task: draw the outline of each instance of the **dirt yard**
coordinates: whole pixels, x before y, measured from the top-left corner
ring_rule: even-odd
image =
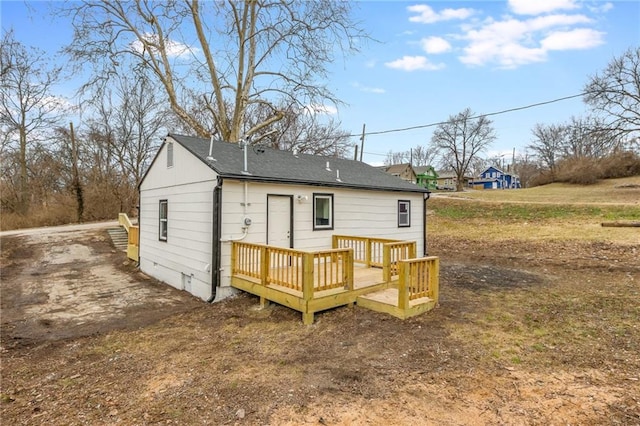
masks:
[[[244,295],[212,306],[144,277],[111,247],[104,230],[7,237],[2,239],[1,415],[3,424],[147,424],[399,425],[606,424],[640,425],[640,244],[582,241],[485,241],[430,235],[430,254],[441,256],[440,305],[430,313],[404,321],[360,308],[339,308],[316,315],[314,326],[302,326],[300,314],[275,304],[259,311],[257,299]]]

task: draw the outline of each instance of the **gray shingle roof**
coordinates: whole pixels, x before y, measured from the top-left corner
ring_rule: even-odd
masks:
[[[173,134],[167,135],[184,147],[207,165],[223,178],[231,178],[275,182],[337,187],[355,188],[425,193],[428,190],[377,169],[365,163],[333,157],[327,157],[305,154],[298,154],[294,156],[293,152],[260,147],[248,147],[247,156],[247,165],[248,175],[242,173],[244,166],[243,152],[237,144],[217,141],[213,142],[212,156],[216,161],[207,160],[210,141],[202,138]],[[327,170],[327,162],[330,170]]]

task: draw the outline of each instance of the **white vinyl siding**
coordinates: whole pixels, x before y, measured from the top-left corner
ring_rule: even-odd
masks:
[[[208,167],[177,143],[165,143],[154,162],[158,167],[151,167],[140,187],[140,267],[141,271],[178,289],[184,289],[205,300],[211,295],[212,229],[213,190],[217,182],[215,172]],[[161,210],[159,206],[162,199],[167,202],[166,241],[161,241]],[[168,164],[169,145],[172,145],[174,166],[170,168],[163,167]]]

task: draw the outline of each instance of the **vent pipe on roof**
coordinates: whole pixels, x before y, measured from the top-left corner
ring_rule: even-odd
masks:
[[[213,145],[214,137],[214,133],[212,132],[210,136],[210,140],[209,151],[208,156],[205,158],[209,161],[217,161],[212,155]]]
[[[339,170],[336,170],[337,174],[336,181],[341,182],[343,181],[341,180]]]
[[[330,163],[328,160],[326,163],[326,169],[327,171],[331,171],[330,167]]]
[[[243,151],[243,169],[241,173],[245,175],[250,175],[248,168],[247,147],[249,145],[250,141],[250,137],[244,137],[240,139],[240,144],[241,148]]]

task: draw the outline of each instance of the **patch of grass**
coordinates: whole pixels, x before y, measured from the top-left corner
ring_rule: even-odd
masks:
[[[428,202],[429,215],[427,220],[429,233],[456,238],[463,235],[465,238],[477,240],[563,240],[604,241],[627,244],[636,244],[639,237],[637,229],[621,228],[607,228],[600,226],[603,221],[640,221],[640,206],[630,205],[547,204],[504,203],[444,198],[434,198]]]
[[[640,207],[630,206],[600,206],[578,205],[498,203],[476,202],[440,198],[429,201],[429,208],[439,217],[450,219],[481,219],[489,217],[493,220],[510,221],[538,221],[562,219],[631,220],[640,219]]]
[[[571,203],[604,204],[633,204],[637,205],[640,198],[640,187],[634,186],[640,184],[640,175],[626,178],[602,180],[593,185],[582,185],[557,183],[530,188],[515,190],[495,190],[473,191],[455,194],[456,197],[489,201],[510,202],[549,203],[558,203],[562,204]]]

